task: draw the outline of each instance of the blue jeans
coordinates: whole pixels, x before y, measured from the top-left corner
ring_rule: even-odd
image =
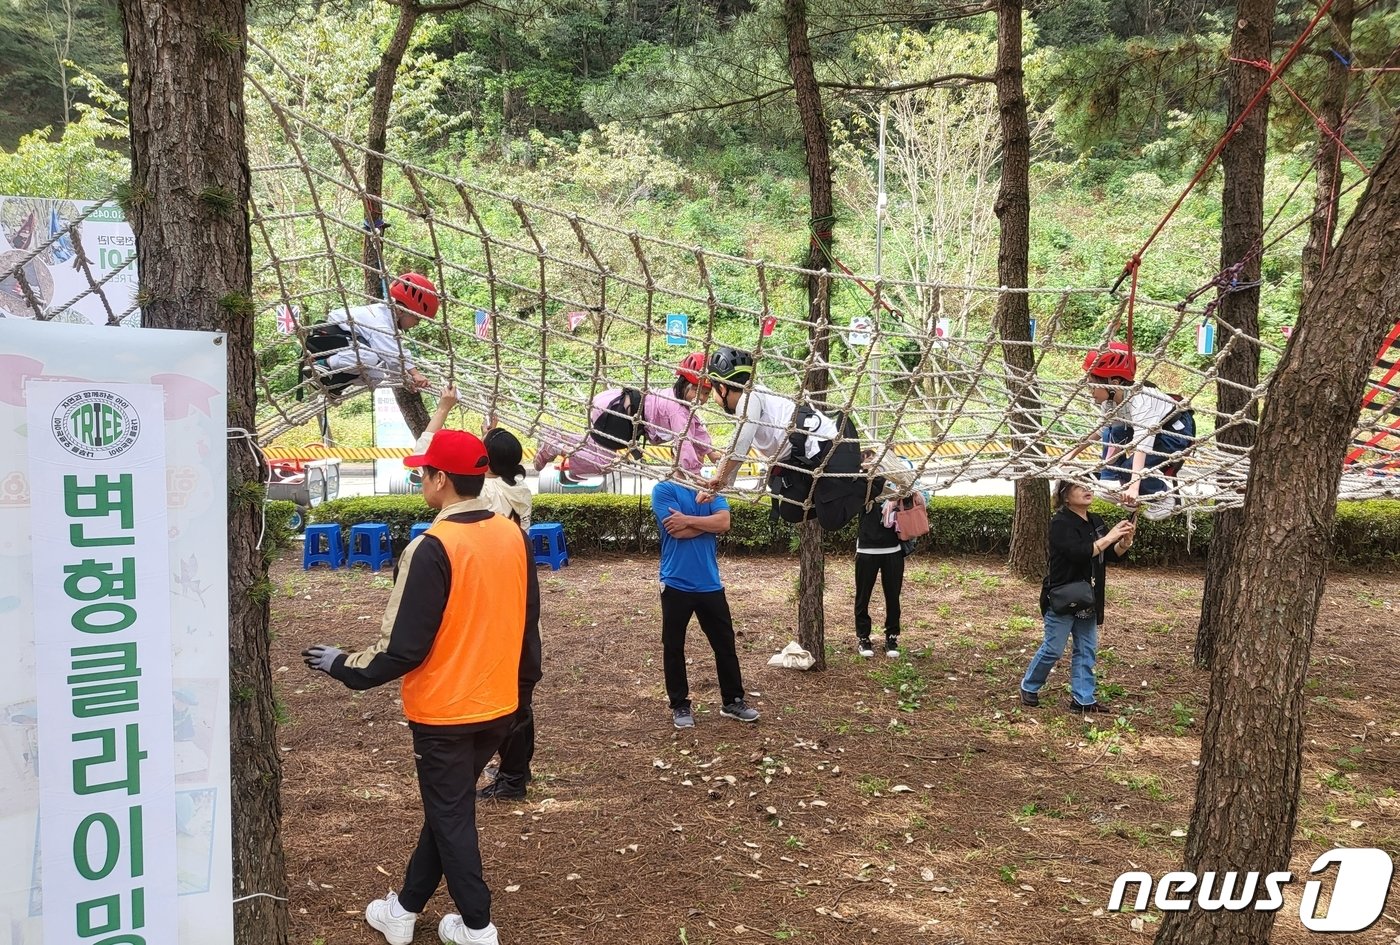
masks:
[[[1122,448],[1131,440],[1132,428],[1124,426],[1113,426],[1103,432],[1103,451],[1106,460],[1110,449],[1110,443],[1122,450],[1099,472],[1100,481],[1126,483],[1131,479],[1133,452]],[[1145,470],[1155,469],[1168,463],[1169,458],[1191,445],[1187,438],[1173,433],[1159,432],[1146,452]],[[1161,478],[1145,476],[1139,485],[1139,496],[1146,496],[1166,491],[1169,485]],[[1180,459],[1172,459],[1171,464],[1179,463]]]
[[[1097,701],[1094,668],[1096,662],[1097,626],[1095,617],[1081,618],[1072,614],[1062,615],[1047,611],[1044,615],[1044,641],[1035,654],[1021,683],[1021,688],[1028,693],[1038,693],[1045,683],[1051,670],[1061,657],[1068,642],[1073,638],[1070,671],[1071,692],[1075,701],[1081,705],[1088,705]]]

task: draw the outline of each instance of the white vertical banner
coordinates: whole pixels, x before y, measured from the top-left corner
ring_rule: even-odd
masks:
[[[166,510],[163,391],[156,385],[31,380],[26,386],[29,445],[40,793],[43,799],[40,832],[45,940],[59,942],[119,936],[127,940],[176,941],[176,899],[174,749]]]
[[[373,391],[374,420],[373,439],[375,447],[390,448],[413,448],[415,440],[410,429],[404,420],[392,390],[380,386]],[[376,459],[374,463],[374,490],[376,494],[402,494],[410,491],[408,472],[400,459]]]
[[[229,800],[226,454],[242,445],[226,439],[225,342],[220,335],[0,319],[0,612],[10,648],[0,666],[0,826],[14,853],[0,858],[0,941],[8,945],[123,945],[194,942],[231,945],[233,908]]]

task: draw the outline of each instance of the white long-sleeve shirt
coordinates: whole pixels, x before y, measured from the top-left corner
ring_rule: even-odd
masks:
[[[366,384],[371,387],[379,386],[389,379],[399,379],[407,375],[414,367],[406,339],[400,339],[393,309],[387,303],[375,303],[370,305],[330,310],[327,322],[340,325],[359,336],[369,348],[368,352],[353,347],[332,357],[331,367],[338,370],[353,369],[358,366]]]
[[[797,408],[795,401],[756,383],[750,391],[742,395],[736,407],[735,417],[739,419],[739,426],[729,453],[736,462],[743,462],[752,448],[770,462],[777,462],[787,457],[791,451],[788,427]],[[814,457],[820,448],[821,441],[831,441],[837,434],[835,422],[824,414],[816,413],[818,422],[815,430],[808,429],[807,458]]]

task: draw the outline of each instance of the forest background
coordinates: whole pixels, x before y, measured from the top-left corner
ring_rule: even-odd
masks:
[[[388,133],[388,153],[420,166],[618,226],[733,255],[797,265],[809,246],[800,119],[791,99],[779,5],[769,0],[504,0],[421,18],[399,69]],[[1025,68],[1032,130],[1031,286],[1110,286],[1223,132],[1230,15],[1215,5],[1179,0],[1070,0],[1034,5],[1027,15]],[[886,277],[961,284],[995,284],[999,159],[996,93],[989,81],[995,57],[995,17],[972,6],[821,0],[810,7],[812,47],[832,132],[838,198],[835,255],[856,273],[875,270],[876,131],[882,106],[888,121],[887,209],[883,267]],[[0,193],[95,199],[116,192],[128,178],[120,25],[114,6],[100,0],[0,0]],[[376,69],[398,19],[398,6],[372,0],[306,3],[265,0],[253,6],[251,36],[280,66],[253,58],[249,72],[304,117],[350,141],[365,143]],[[1219,273],[1219,175],[1189,196],[1142,270],[1142,293],[1175,304]],[[1271,237],[1311,213],[1318,128],[1293,98],[1273,96],[1264,220],[1279,216]],[[1360,4],[1349,44],[1323,26],[1286,79],[1302,100],[1316,103],[1332,57],[1377,68],[1400,46],[1400,9],[1375,2]],[[1263,259],[1261,336],[1279,347],[1299,308],[1304,225],[1283,238]],[[1347,126],[1346,144],[1361,163],[1374,162],[1393,121],[1396,74],[1376,73]],[[991,322],[994,295],[907,290],[890,299],[907,318],[948,317],[957,334]],[[1072,340],[1100,344],[1117,305],[1105,296],[1073,296],[1061,318]],[[253,165],[276,162],[287,144],[264,100],[249,92],[249,150]],[[371,404],[358,397],[336,408],[332,428],[343,445],[368,444]],[[1143,310],[1137,318],[1135,343],[1149,350],[1172,328],[1171,311]],[[1279,4],[1274,42],[1292,43],[1312,9],[1292,0]],[[845,288],[832,297],[837,324],[871,311],[870,298]],[[1172,338],[1169,356],[1200,367],[1193,331]],[[856,359],[837,336],[832,361]],[[258,330],[269,341],[277,329],[269,313]],[[1348,160],[1344,188],[1361,175]],[[336,160],[325,147],[307,160]],[[1059,299],[1036,302],[1043,316]],[[288,346],[267,357],[295,358]]]

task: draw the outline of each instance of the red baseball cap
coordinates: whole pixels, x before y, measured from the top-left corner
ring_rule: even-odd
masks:
[[[489,465],[487,452],[480,438],[470,432],[444,429],[434,434],[425,453],[406,457],[403,464],[409,468],[428,466],[448,473],[460,475],[484,475]]]

